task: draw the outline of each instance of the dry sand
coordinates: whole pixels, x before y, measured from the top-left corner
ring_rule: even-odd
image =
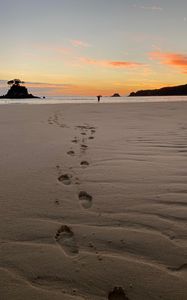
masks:
[[[187,103],[111,104],[101,104],[59,105],[6,105],[0,107],[0,226],[0,300],[85,300],[128,300],[187,300],[187,134]]]

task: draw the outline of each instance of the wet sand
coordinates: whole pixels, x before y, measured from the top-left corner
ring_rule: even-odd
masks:
[[[0,215],[0,300],[36,299],[41,300],[106,300],[187,300],[187,294],[187,116],[187,103],[157,103],[109,104],[90,104],[36,105],[2,105],[0,111],[0,200],[1,204]]]

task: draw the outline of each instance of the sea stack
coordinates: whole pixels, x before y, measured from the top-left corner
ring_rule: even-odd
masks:
[[[41,98],[28,93],[28,91],[26,87],[22,85],[21,84],[25,83],[19,79],[14,79],[7,82],[7,83],[10,87],[6,95],[0,96],[0,98],[16,99],[33,98]]]
[[[115,93],[110,97],[120,97],[120,94],[119,93]]]

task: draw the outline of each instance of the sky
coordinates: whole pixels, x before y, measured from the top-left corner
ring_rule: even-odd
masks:
[[[6,81],[17,78],[25,81],[30,90],[46,96],[75,95],[110,95],[117,92],[123,95],[128,95],[131,91],[183,84],[187,84],[187,0],[181,0],[97,0],[0,0],[0,39],[1,43],[0,50],[0,95],[6,88]]]

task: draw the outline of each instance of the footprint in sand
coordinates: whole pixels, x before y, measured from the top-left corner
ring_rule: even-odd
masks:
[[[126,295],[123,289],[124,288],[119,287],[115,287],[112,292],[110,292],[108,296],[108,300],[129,300],[129,299]]]
[[[48,119],[48,124],[53,125],[53,123],[51,119]]]
[[[83,208],[87,209],[91,207],[92,205],[92,196],[88,194],[88,193],[84,191],[80,191],[79,194],[79,199],[81,204]]]
[[[85,144],[85,140],[87,140],[83,137],[81,141],[81,145],[84,144]]]
[[[75,152],[72,150],[71,150],[67,152],[68,155],[73,156],[75,155]]]
[[[172,271],[177,271],[175,272],[180,271],[187,270],[187,263],[185,263],[177,267],[168,267],[168,269]]]
[[[91,140],[94,139],[94,136],[90,136],[91,137],[87,138]]]
[[[69,185],[71,184],[71,177],[73,176],[66,174],[62,174],[64,175],[60,175],[58,178],[59,181],[62,182],[64,183],[62,184]]]
[[[81,150],[84,151],[88,148],[88,146],[84,144],[81,144]]]
[[[66,254],[72,256],[77,255],[79,252],[77,244],[75,239],[74,234],[70,227],[69,227],[66,225],[62,225],[58,230],[55,236],[55,239],[57,243],[58,243],[65,253]]]
[[[80,165],[82,166],[86,166],[85,167],[89,165],[89,163],[88,162],[84,160],[85,161],[81,161]]]
[[[72,143],[78,143],[78,141],[77,137],[74,137],[73,141],[72,139]]]

